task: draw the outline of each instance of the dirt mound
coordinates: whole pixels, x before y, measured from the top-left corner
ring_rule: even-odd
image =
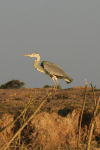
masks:
[[[61,116],[54,112],[50,114],[51,113],[44,112],[37,114],[31,121],[29,125],[31,128],[29,137],[27,134],[27,139],[31,140],[30,141],[31,147],[33,149],[38,147],[44,150],[58,149],[63,150],[61,149],[74,148],[74,150],[77,146],[78,127],[79,114],[80,113],[75,110],[73,110],[68,113],[66,117],[61,117]],[[17,125],[12,125],[4,132],[0,134],[0,148],[9,141],[9,138],[15,134],[14,131],[19,128],[18,127]],[[96,143],[97,137],[100,138],[100,116],[98,116],[97,118],[96,116],[96,121],[94,131],[92,143],[93,143],[96,145],[97,145],[97,141]],[[0,125],[0,130],[14,120],[14,116],[9,114],[3,114],[1,118]],[[81,137],[81,143],[85,143],[85,139],[87,134],[87,129],[88,125],[86,121],[85,124],[82,128]],[[85,114],[84,119],[87,119],[87,114]],[[24,131],[25,133],[25,128]]]
[[[78,122],[79,114],[76,114],[74,110],[73,112],[67,115],[67,117],[62,117],[60,116],[56,113],[49,114],[49,113],[44,112],[35,116],[33,120],[30,122],[33,124],[35,131],[34,129],[33,138],[34,140],[37,134],[37,137],[36,141],[43,145],[43,149],[46,150],[49,148],[51,149],[55,148],[59,145],[60,148],[63,145],[68,146],[66,142],[67,141],[69,145],[75,147],[77,142],[76,139],[76,134],[75,132],[78,127]]]
[[[0,148],[7,142],[8,142],[9,139],[12,135],[13,137],[14,131],[13,133],[14,129],[13,131],[14,127],[14,125],[11,125],[8,129],[1,133],[0,134]],[[9,124],[14,120],[14,115],[7,114],[3,114],[1,118],[0,116],[0,132],[2,128],[3,130],[4,128],[5,127]]]

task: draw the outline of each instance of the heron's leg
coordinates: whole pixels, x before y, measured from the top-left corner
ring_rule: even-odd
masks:
[[[55,85],[54,88],[55,86],[55,94],[56,92],[57,86],[55,80],[53,79],[55,79],[53,75],[52,77],[51,77]]]
[[[54,76],[55,79],[58,84],[60,90],[60,85],[58,81],[56,76]]]
[[[55,79],[58,84],[59,88],[59,93],[60,93],[61,86],[60,85],[58,81],[56,76],[54,76]],[[58,94],[58,95],[59,95],[60,94]],[[59,98],[60,98],[60,97],[59,96]]]
[[[56,78],[53,76],[52,79],[55,85],[55,88],[57,88],[57,87],[56,83],[54,79]]]

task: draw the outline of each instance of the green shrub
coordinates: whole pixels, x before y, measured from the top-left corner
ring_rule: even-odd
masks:
[[[4,84],[0,85],[0,89],[21,89],[25,88],[24,85],[25,87],[25,83],[23,82],[18,81],[20,80],[16,80],[12,79],[14,80],[9,81]]]

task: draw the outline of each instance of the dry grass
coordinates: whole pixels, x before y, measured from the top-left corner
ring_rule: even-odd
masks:
[[[20,113],[14,121],[11,121],[8,125],[4,127],[0,130],[0,135],[1,133],[5,144],[1,149],[2,150],[20,150],[31,150],[33,149],[38,150],[49,149],[49,147],[45,147],[41,142],[42,141],[46,143],[45,139],[47,139],[48,135],[47,133],[47,137],[43,139],[43,133],[42,134],[37,132],[34,131],[39,129],[37,127],[38,124],[38,127],[42,127],[39,132],[43,132],[42,128],[44,130],[42,126],[43,124],[42,120],[46,117],[48,117],[47,121],[47,123],[45,118],[45,124],[47,124],[47,130],[50,130],[50,136],[52,132],[58,132],[59,129],[59,131],[60,137],[58,137],[58,141],[61,137],[61,142],[60,146],[56,144],[55,148],[52,147],[52,150],[55,149],[63,150],[68,149],[68,150],[72,150],[73,148],[71,145],[71,141],[73,145],[73,139],[76,140],[75,136],[76,138],[77,136],[77,148],[74,147],[74,150],[77,149],[85,149],[89,150],[90,149],[92,150],[98,144],[94,143],[95,144],[91,146],[91,139],[93,135],[94,124],[95,124],[96,119],[99,115],[98,111],[99,107],[100,96],[96,101],[95,92],[95,91],[92,85],[92,89],[94,101],[94,106],[92,106],[94,109],[91,116],[89,125],[89,129],[87,126],[82,127],[83,122],[83,118],[85,111],[85,106],[87,110],[87,107],[88,103],[86,103],[87,94],[89,97],[89,93],[87,91],[87,82],[85,88],[83,105],[81,108],[81,113],[76,113],[77,111],[73,109],[73,110],[70,109],[69,102],[67,101],[63,103],[66,107],[67,104],[67,109],[63,109],[63,114],[62,114],[61,109],[59,112],[57,109],[57,112],[50,115],[45,113],[39,113],[37,112],[41,112],[42,108],[44,112],[44,110],[43,106],[46,101],[50,102],[51,98],[49,98],[53,91],[53,89],[49,90],[47,90],[47,94],[42,102],[38,105],[37,101],[38,101],[40,97],[39,98],[38,90],[39,89],[35,90],[33,97],[32,94],[32,90],[28,93],[24,93],[24,96],[29,96],[29,99],[27,103],[19,102],[22,103],[22,108],[18,103],[18,108],[16,109],[20,110]],[[16,133],[14,130],[14,135],[9,134],[9,135],[6,139],[4,135],[8,129],[16,123],[20,124],[20,127],[16,129]],[[54,96],[53,105],[57,106],[56,99],[68,99],[71,94],[70,95],[68,94],[62,93]],[[70,122],[71,119],[72,121],[70,125],[69,123],[69,127],[73,132],[65,130],[66,128],[66,122]],[[51,141],[47,141],[49,146],[53,145],[53,144],[57,143],[57,141],[54,141],[52,136]],[[74,130],[73,125],[75,126],[77,123],[76,124],[72,124],[72,122],[77,122],[75,121],[79,120],[79,131],[76,125],[75,129]],[[10,103],[10,99],[6,100],[11,107],[12,105],[13,114],[17,113],[15,112],[13,108],[14,106]],[[68,113],[67,117],[60,117],[57,113],[63,115]],[[18,97],[15,99],[20,101],[24,98]],[[78,104],[74,107],[79,108],[82,104]],[[76,96],[76,93],[73,93],[72,97],[75,98]],[[2,102],[1,105],[2,111],[4,108],[4,106]],[[34,113],[29,113],[28,115],[29,110],[33,110]],[[11,93],[9,93],[12,99],[14,95]],[[34,138],[33,142],[29,142],[31,141],[33,137],[35,137]],[[50,110],[46,109],[45,110],[45,111],[50,112]],[[11,111],[8,108],[7,113]],[[34,119],[31,123],[30,122],[33,118],[34,116]],[[52,122],[50,128],[49,126],[51,122]],[[70,133],[74,135],[71,137]],[[34,125],[32,127],[32,122],[33,122]],[[81,92],[77,93],[78,94],[81,94]],[[42,123],[39,125],[38,122]],[[54,126],[52,126],[53,123],[55,125]],[[83,140],[84,138],[83,143],[82,142],[82,138]],[[73,88],[69,89],[71,91],[72,89]],[[52,117],[53,117],[53,121],[52,121]],[[68,129],[68,125],[67,123],[67,127]],[[52,128],[55,126],[56,128]],[[58,125],[59,127],[58,129],[57,127]],[[39,115],[35,116],[37,114]],[[58,135],[58,133],[55,134]],[[41,141],[38,140],[42,139],[41,140]],[[5,92],[4,95],[6,94]],[[1,99],[2,101],[2,96]],[[15,105],[17,104],[16,102]],[[5,108],[6,110],[6,105]],[[52,145],[51,143],[52,140]]]

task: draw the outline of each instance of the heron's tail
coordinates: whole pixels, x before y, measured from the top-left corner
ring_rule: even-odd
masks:
[[[66,81],[67,84],[71,83],[73,81],[68,82],[70,81]]]
[[[63,78],[63,80],[65,80],[68,85],[70,83],[74,80],[69,76],[66,77],[68,78]]]

